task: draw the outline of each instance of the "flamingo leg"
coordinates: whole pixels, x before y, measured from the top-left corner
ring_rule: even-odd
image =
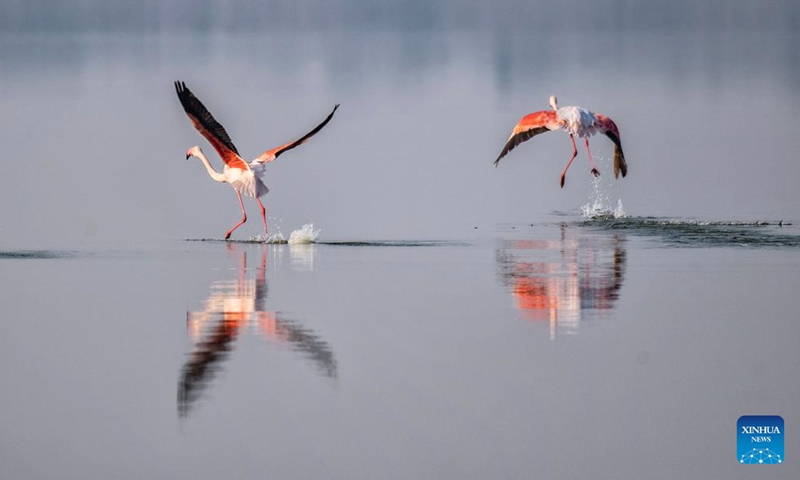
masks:
[[[265,241],[268,234],[267,221],[266,222],[265,208],[263,204],[259,198],[256,199],[260,207],[261,217],[262,215],[262,220],[264,227],[264,229]]]
[[[591,173],[596,177],[600,175],[600,173],[595,164],[592,158],[591,153],[589,147],[589,142],[588,137],[585,137],[585,146],[587,151],[589,162],[591,169]]]
[[[242,214],[242,218],[240,222],[235,225],[229,230],[226,232],[225,239],[229,239],[233,231],[240,226],[246,222],[247,218],[242,199],[241,193],[237,191],[237,196]]]
[[[576,157],[578,152],[574,137],[571,133],[570,135],[570,139],[572,143],[573,148],[573,152],[571,157],[566,166],[562,172],[561,176],[560,183],[561,188],[563,188],[565,181],[565,176],[568,169],[573,161]]]

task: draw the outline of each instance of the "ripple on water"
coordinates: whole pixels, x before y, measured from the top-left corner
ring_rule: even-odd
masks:
[[[646,217],[627,217],[623,218],[597,217],[580,222],[584,226],[591,226],[611,230],[621,230],[638,235],[658,237],[667,245],[685,247],[707,247],[712,246],[745,247],[800,248],[800,235],[786,230],[793,224],[780,221],[755,221],[751,222],[733,221],[708,221]]]

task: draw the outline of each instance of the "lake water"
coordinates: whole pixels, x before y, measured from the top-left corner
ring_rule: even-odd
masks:
[[[443,1],[363,10],[343,1],[321,9],[276,2],[277,16],[264,31],[237,32],[235,25],[252,27],[263,10],[242,0],[214,8],[213,21],[194,12],[180,28],[182,2],[105,10],[87,18],[54,2],[51,10],[8,4],[0,9],[0,139],[4,169],[0,184],[0,478],[753,478],[797,478],[800,341],[800,201],[795,118],[800,102],[799,7],[779,2],[755,10],[744,3],[679,2],[682,9],[625,10],[626,2],[612,2],[619,24],[592,7],[572,18],[571,6],[517,7],[539,30],[512,15]],[[183,79],[226,128],[247,158],[304,134],[341,102],[335,118],[316,137],[269,165],[265,202],[271,231],[285,236],[311,222],[320,235],[314,244],[264,244],[247,241],[260,233],[257,205],[246,199],[249,218],[228,243],[218,239],[241,217],[233,191],[208,179],[198,162],[184,160],[187,147],[201,145],[218,169],[220,159],[186,120],[171,83]],[[582,146],[561,190],[557,179],[572,150],[564,133],[543,134],[517,148],[495,168],[491,165],[520,116],[547,107],[551,93],[564,105],[577,104],[610,116],[619,126],[630,170],[626,179],[613,180],[610,141],[593,136],[590,147],[603,175],[592,179]],[[735,424],[741,415],[781,415],[786,424],[785,464],[775,466],[739,465]],[[564,19],[563,30],[548,24],[547,18]],[[135,27],[119,28],[129,16]]]

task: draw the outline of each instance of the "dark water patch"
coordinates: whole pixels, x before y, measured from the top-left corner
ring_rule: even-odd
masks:
[[[624,232],[638,235],[658,237],[665,245],[679,247],[709,247],[718,246],[727,247],[774,248],[800,248],[800,234],[794,233],[793,223],[780,221],[754,221],[750,222],[734,221],[708,221],[673,219],[650,217],[598,218],[579,222],[580,226],[594,227],[606,230]]]
[[[0,260],[7,259],[46,259],[69,258],[76,256],[74,252],[43,250],[19,250],[15,251],[0,251]]]
[[[398,240],[394,241],[343,241],[315,242],[318,244],[332,246],[359,247],[432,247],[455,246],[466,246],[468,243],[448,241],[424,241],[402,240]]]

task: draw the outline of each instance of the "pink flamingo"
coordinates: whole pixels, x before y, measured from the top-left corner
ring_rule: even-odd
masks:
[[[539,134],[554,130],[563,130],[569,134],[573,149],[572,155],[561,175],[560,184],[563,189],[567,170],[577,155],[577,148],[574,137],[578,136],[584,138],[592,175],[600,176],[589,150],[589,137],[599,132],[605,134],[614,144],[614,159],[613,163],[615,178],[619,178],[620,172],[623,178],[627,173],[627,166],[622,149],[619,131],[615,123],[608,117],[574,106],[558,108],[556,96],[550,96],[550,103],[552,110],[540,111],[524,116],[514,128],[500,154],[494,163],[496,167],[501,159],[518,145],[527,140]]]
[[[216,150],[224,162],[223,173],[215,171],[199,146],[191,147],[186,154],[187,161],[190,157],[199,158],[206,168],[210,177],[217,182],[228,183],[236,192],[243,218],[225,234],[225,240],[229,239],[233,231],[246,222],[247,218],[242,199],[242,193],[255,198],[259,205],[266,238],[268,232],[264,205],[259,198],[269,192],[263,181],[265,170],[265,164],[274,160],[282,153],[306,142],[326,125],[330,121],[340,104],[336,104],[333,110],[323,122],[299,139],[264,152],[249,163],[240,157],[237,149],[222,125],[217,121],[195,95],[186,87],[184,82],[176,81],[175,86],[178,97],[184,109],[195,128],[207,139]]]

